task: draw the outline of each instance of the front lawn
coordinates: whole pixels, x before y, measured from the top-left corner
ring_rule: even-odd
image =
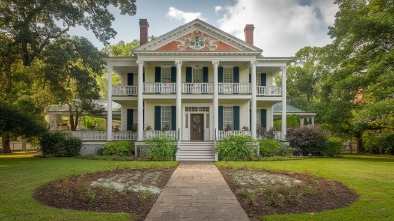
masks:
[[[394,216],[394,157],[364,156],[345,156],[341,158],[313,158],[300,161],[275,161],[253,162],[226,162],[224,161],[215,163],[219,167],[224,167],[241,168],[246,167],[250,169],[261,168],[273,170],[281,170],[299,172],[307,171],[319,177],[337,180],[341,182],[357,192],[361,196],[358,200],[350,206],[343,208],[324,212],[284,215],[277,215],[265,216],[263,220],[325,220],[329,221],[338,220],[392,220]]]
[[[13,155],[0,155],[0,220],[19,220],[23,221],[28,220],[130,220],[131,216],[129,213],[116,213],[88,212],[53,208],[41,204],[35,201],[32,196],[36,188],[52,181],[61,179],[75,175],[98,171],[131,168],[162,167],[172,167],[177,165],[177,162],[122,161],[109,161],[87,160],[72,158],[33,158],[32,155],[15,154]]]

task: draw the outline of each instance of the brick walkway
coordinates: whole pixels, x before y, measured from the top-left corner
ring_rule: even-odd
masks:
[[[181,162],[164,189],[163,190],[144,221],[151,221],[158,220],[162,221],[185,220],[213,220],[217,221],[224,220],[235,220],[240,221],[245,220],[249,220],[246,214],[240,205],[219,171],[212,162]]]

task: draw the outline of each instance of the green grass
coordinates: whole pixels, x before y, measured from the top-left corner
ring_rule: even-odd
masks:
[[[60,209],[50,207],[37,203],[32,197],[34,190],[38,187],[46,183],[74,175],[104,170],[110,170],[118,168],[162,167],[169,167],[176,166],[178,163],[174,161],[170,162],[129,161],[108,161],[88,160],[72,158],[34,158],[28,154],[14,154],[12,155],[0,155],[0,220],[5,221],[10,220],[14,221],[21,220],[85,220],[129,220],[132,218],[131,214],[123,213],[108,213],[88,212]]]
[[[307,213],[301,214],[264,216],[264,220],[303,220],[324,220],[330,221],[337,220],[366,220],[370,221],[379,220],[394,220],[394,157],[364,156],[349,156],[341,158],[314,158],[298,161],[276,161],[254,162],[216,162],[217,166],[257,168],[262,168],[276,170],[282,170],[300,172],[306,171],[320,177],[338,180],[357,192],[361,196],[355,203],[345,208],[311,214]]]

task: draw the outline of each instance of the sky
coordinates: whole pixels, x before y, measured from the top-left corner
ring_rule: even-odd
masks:
[[[114,14],[115,20],[112,25],[117,33],[116,37],[110,40],[110,44],[114,44],[120,41],[130,42],[139,38],[139,19],[147,19],[149,24],[148,35],[158,37],[186,23],[198,18],[234,36],[244,40],[244,28],[246,24],[253,24],[255,28],[254,33],[254,45],[263,50],[263,56],[270,57],[287,57],[294,56],[297,51],[306,46],[324,46],[332,42],[328,34],[328,27],[334,25],[335,15],[338,10],[337,5],[333,4],[334,0],[196,0],[136,0],[137,12],[135,16],[122,16],[117,8],[109,7],[110,12]],[[72,29],[69,33],[73,35],[85,36],[100,50],[104,45],[97,40],[92,32],[86,30],[82,27]]]

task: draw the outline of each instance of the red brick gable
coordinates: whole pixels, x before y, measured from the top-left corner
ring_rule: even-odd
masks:
[[[157,49],[159,51],[233,51],[237,50],[237,49],[211,36],[203,33],[199,31],[195,31],[188,34]]]

